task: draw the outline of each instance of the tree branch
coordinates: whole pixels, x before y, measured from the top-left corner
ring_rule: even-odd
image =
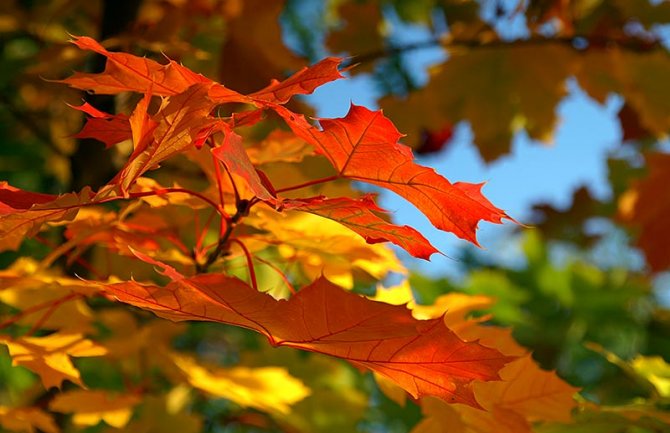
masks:
[[[582,35],[561,37],[539,37],[535,36],[526,39],[506,40],[497,39],[489,41],[484,41],[477,39],[449,39],[437,37],[427,40],[404,45],[387,47],[379,50],[353,56],[343,63],[343,67],[353,64],[373,62],[380,59],[394,56],[417,50],[441,47],[445,49],[454,48],[465,48],[470,49],[538,45],[548,45],[555,44],[566,45],[580,52],[584,52],[590,49],[604,49],[616,47],[635,52],[646,52],[664,48],[659,38],[649,39],[642,39],[638,37],[605,37]]]

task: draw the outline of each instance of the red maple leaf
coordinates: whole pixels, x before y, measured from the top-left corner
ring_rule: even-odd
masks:
[[[174,281],[165,287],[131,281],[100,285],[104,290],[118,300],[153,312],[162,317],[175,321],[193,320],[225,323],[247,328],[263,334],[273,346],[285,346],[325,354],[344,359],[355,365],[373,370],[389,378],[416,398],[424,396],[436,396],[452,403],[463,403],[479,408],[471,386],[473,380],[498,380],[498,370],[513,358],[474,342],[465,342],[446,327],[442,319],[416,320],[406,307],[376,302],[345,291],[322,278],[301,290],[288,300],[277,300],[266,294],[259,292],[238,279],[220,274],[205,274],[187,278],[178,274],[175,269],[142,255],[137,256],[142,259],[163,268],[163,273]]]

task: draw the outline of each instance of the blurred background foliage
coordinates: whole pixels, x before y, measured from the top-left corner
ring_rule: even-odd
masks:
[[[646,0],[326,0],[3,0],[0,11],[0,179],[27,190],[57,193],[105,184],[122,160],[124,149],[73,137],[82,125],[82,115],[65,104],[79,105],[83,98],[106,112],[127,112],[135,101],[83,94],[51,81],[79,70],[100,71],[105,63],[67,44],[70,35],[88,35],[103,41],[106,47],[160,59],[165,55],[238,91],[250,92],[327,55],[349,56],[350,74],[368,74],[376,82],[380,105],[407,136],[406,141],[419,154],[437,154],[448,147],[455,127],[463,121],[470,125],[479,154],[488,162],[507,154],[514,135],[524,133],[537,142],[549,141],[556,127],[556,107],[567,94],[567,80],[572,80],[599,104],[616,94],[624,100],[618,115],[622,132],[621,145],[607,160],[612,194],[607,200],[594,199],[586,185],[576,191],[568,209],[537,202],[526,225],[501,242],[518,245],[521,252],[512,265],[495,262],[487,252],[464,246],[456,255],[463,279],[411,275],[411,286],[418,303],[430,304],[449,291],[495,297],[496,305],[477,313],[494,324],[512,328],[515,337],[545,369],[554,369],[571,384],[582,388],[574,424],[539,426],[540,432],[670,432],[670,278],[666,272],[670,264],[670,160],[666,154],[670,117],[670,58],[668,54],[670,2]],[[187,400],[177,388],[163,398],[148,402],[126,427],[126,431],[286,432],[448,432],[448,424],[420,424],[422,408],[410,402],[401,406],[381,391],[373,380],[348,366],[323,357],[283,349],[271,350],[256,336],[242,330],[195,323],[173,343],[222,365],[279,365],[310,385],[313,395],[295,405],[290,415],[271,416],[222,399],[191,398],[191,412],[179,411]],[[0,405],[24,400],[34,391],[35,378],[27,371],[11,367],[8,355],[0,355]],[[100,368],[100,360],[81,359],[78,363],[86,382],[118,390],[124,374],[113,368]],[[440,49],[444,60],[421,72],[412,62],[415,52]],[[20,256],[43,256],[45,247],[29,241],[18,252],[2,254],[0,261],[6,267]],[[640,251],[645,258],[643,266],[614,264],[607,256],[632,257]],[[141,313],[133,326],[128,335],[144,328],[146,316]],[[422,29],[423,39],[407,38],[407,29]],[[119,431],[102,423],[89,431]],[[36,420],[30,428],[49,431]],[[357,289],[368,292],[373,286],[366,283]]]

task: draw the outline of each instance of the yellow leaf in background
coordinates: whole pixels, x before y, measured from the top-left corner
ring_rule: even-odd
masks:
[[[302,161],[304,157],[315,153],[314,147],[295,135],[286,131],[277,129],[273,131],[263,140],[247,148],[248,155],[253,164],[258,165],[269,163],[282,162],[287,162],[296,163]]]
[[[401,406],[405,406],[407,398],[407,392],[397,385],[392,381],[386,377],[376,372],[373,372],[373,375],[377,384],[380,389],[387,397]]]
[[[6,271],[0,271],[0,302],[7,304],[20,311],[35,310],[33,314],[25,314],[17,323],[21,325],[31,326],[39,322],[41,324],[40,329],[59,330],[65,332],[80,332],[84,333],[92,331],[90,323],[92,319],[92,312],[83,300],[68,285],[69,279],[56,279],[52,277],[24,276],[12,269],[11,269]],[[81,285],[82,281],[76,280],[77,285]]]
[[[413,310],[416,306],[414,301],[414,297],[408,280],[404,279],[400,284],[390,287],[385,287],[381,284],[378,284],[375,296],[369,298],[381,302],[393,305],[400,305],[407,304],[408,308]],[[415,315],[416,318],[422,318]]]
[[[252,407],[265,411],[286,414],[290,412],[291,405],[301,400],[310,394],[310,390],[299,380],[289,375],[285,369],[280,367],[267,367],[251,368],[243,367],[221,368],[206,368],[198,364],[193,358],[174,352],[171,357],[174,362],[181,370],[190,384],[194,387],[214,396],[230,400],[244,407]]]
[[[2,428],[10,431],[34,433],[38,430],[47,433],[58,433],[60,430],[50,415],[40,409],[33,407],[12,408],[0,406],[0,425]]]
[[[93,391],[81,390],[75,390],[64,392],[56,395],[49,405],[50,410],[63,413],[73,413],[73,423],[78,426],[84,427],[97,425],[100,421],[104,421],[109,425],[117,428],[121,428],[125,426],[131,418],[133,411],[133,407],[140,402],[140,397],[128,394],[118,395],[100,390]]]
[[[331,220],[303,212],[286,212],[279,214],[272,212],[258,211],[253,219],[250,218],[244,221],[257,228],[268,231],[281,247],[277,249],[284,262],[299,264],[308,281],[312,281],[322,276],[347,289],[353,288],[354,274],[361,271],[377,280],[382,279],[391,272],[405,274],[406,270],[390,248],[383,244],[367,244],[364,239],[354,232]],[[266,247],[267,243],[260,239],[256,241],[250,238],[247,245],[252,250]],[[262,239],[268,239],[265,235]]]
[[[248,351],[244,353],[241,362],[252,367],[258,367],[270,364],[284,367],[310,388],[310,395],[293,405],[289,414],[273,414],[273,418],[282,426],[284,432],[335,433],[346,433],[359,431],[360,423],[368,412],[369,396],[356,387],[361,377],[349,366],[333,358],[314,353],[306,354],[287,348],[274,348],[265,344],[257,352]]]
[[[428,397],[421,400],[421,407],[424,418],[412,429],[411,433],[451,433],[455,432],[462,433],[467,433],[466,426],[462,420],[461,415],[457,412],[455,405],[449,405],[439,399],[432,397]]]
[[[445,324],[450,327],[452,325],[466,320],[467,315],[473,311],[485,309],[491,306],[495,303],[494,299],[486,296],[478,295],[470,295],[459,293],[449,293],[438,297],[432,305],[417,305],[412,307],[414,316],[420,319],[426,319],[444,316]]]
[[[423,398],[421,402],[424,419],[413,429],[411,433],[489,433],[531,433],[531,423],[552,421],[567,422],[571,421],[571,411],[577,405],[572,396],[579,390],[566,383],[553,372],[543,371],[514,339],[511,334],[511,330],[482,324],[482,319],[469,319],[470,312],[490,307],[496,301],[486,296],[451,293],[438,297],[432,305],[418,305],[414,302],[411,288],[406,280],[399,285],[391,288],[378,287],[377,294],[373,299],[397,305],[406,303],[416,318],[427,319],[443,316],[446,325],[465,341],[478,341],[485,346],[495,348],[505,354],[522,357],[506,365],[500,372],[501,381],[475,382],[474,389],[477,400],[487,411],[483,411],[459,404],[451,405],[429,398]],[[399,404],[403,404],[394,385],[386,383],[380,378],[376,377],[379,386],[383,393]]]
[[[639,374],[651,382],[662,397],[670,397],[670,365],[662,357],[658,356],[645,357],[640,355],[631,361],[632,368]]]
[[[521,416],[512,411],[497,408],[490,412],[485,412],[471,407],[460,405],[450,405],[440,400],[432,398],[425,398],[421,400],[424,418],[410,433],[532,433],[531,425]]]
[[[553,372],[543,370],[535,363],[530,355],[527,355],[505,366],[500,373],[502,380],[497,382],[475,383],[475,393],[480,404],[485,408],[491,411],[497,408],[513,411],[531,421],[547,421],[570,422],[572,409],[577,406],[572,396],[579,391],[562,380]]]
[[[13,339],[6,336],[0,336],[0,342],[8,347],[14,366],[23,366],[39,375],[45,388],[60,387],[64,380],[68,380],[80,386],[84,386],[79,372],[72,363],[70,357],[86,357],[101,356],[107,353],[106,349],[90,340],[84,338],[82,334],[57,333],[44,337],[24,337]]]

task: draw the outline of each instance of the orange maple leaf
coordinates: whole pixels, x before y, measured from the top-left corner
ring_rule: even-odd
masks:
[[[171,60],[165,65],[144,57],[140,57],[125,53],[108,51],[94,39],[84,36],[73,38],[72,43],[81,49],[95,52],[106,57],[107,61],[105,69],[102,73],[76,73],[72,76],[60,81],[76,88],[100,94],[116,94],[128,91],[140,93],[150,93],[160,96],[176,95],[185,91],[194,84],[203,83],[213,84],[213,81]],[[248,102],[248,98],[217,83],[217,94],[219,103],[232,102]]]
[[[106,148],[108,148],[122,141],[132,138],[132,134],[128,116],[123,114],[118,114],[114,115],[100,111],[87,103],[84,103],[80,106],[70,106],[73,108],[83,112],[89,115],[84,126],[81,131],[73,136],[75,138],[91,138],[103,142]]]
[[[322,131],[309,124],[304,117],[277,105],[271,107],[283,118],[295,134],[312,144],[330,160],[340,176],[377,185],[397,193],[412,203],[425,214],[434,226],[477,244],[476,230],[480,220],[501,224],[503,218],[511,219],[505,212],[492,205],[480,192],[482,184],[457,183],[453,184],[430,168],[414,163],[411,149],[397,142],[402,136],[390,120],[379,111],[373,111],[352,104],[349,113],[343,118],[320,120]]]
[[[70,220],[74,218],[79,208],[92,200],[93,196],[90,188],[86,188],[79,194],[71,193],[58,196],[54,195],[30,192],[13,187],[2,181],[0,185],[0,251],[18,248],[25,236],[31,236],[37,233],[44,223]]]
[[[404,249],[415,257],[429,259],[432,254],[439,252],[424,236],[412,227],[395,225],[377,216],[374,212],[386,212],[377,206],[369,194],[358,199],[340,198],[327,199],[322,197],[316,197],[309,199],[288,200],[284,205],[285,209],[290,209],[312,213],[336,221],[363,236],[368,243],[391,242]]]
[[[322,278],[301,290],[289,300],[277,300],[266,294],[259,292],[238,279],[220,274],[205,274],[187,278],[181,276],[171,267],[143,256],[137,256],[144,260],[162,267],[173,282],[164,287],[130,281],[113,284],[101,284],[102,288],[120,301],[149,310],[160,316],[174,321],[193,320],[225,323],[247,328],[262,333],[273,346],[286,346],[325,354],[344,359],[358,366],[368,368],[389,378],[416,398],[431,395],[453,403],[462,403],[475,407],[480,407],[475,399],[471,384],[473,380],[488,381],[498,379],[498,371],[513,358],[474,342],[465,342],[446,327],[441,319],[416,320],[407,308],[373,301],[344,290]]]
[[[254,167],[242,143],[242,137],[232,131],[225,131],[223,142],[212,150],[213,155],[219,160],[224,163],[229,171],[242,177],[256,197],[262,200],[269,201],[273,200],[272,194],[264,184],[263,181]]]
[[[310,94],[318,87],[324,84],[344,77],[341,74],[338,68],[343,59],[328,57],[311,66],[303,68],[285,80],[281,81],[276,80],[272,80],[271,84],[264,88],[248,95],[252,99],[257,102],[264,103],[286,104],[293,96],[300,94]]]

